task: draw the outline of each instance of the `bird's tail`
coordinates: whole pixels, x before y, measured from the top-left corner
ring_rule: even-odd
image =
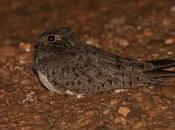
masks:
[[[153,70],[145,72],[147,75],[153,78],[157,78],[170,77],[175,77],[175,72],[173,71],[163,70],[171,67],[175,67],[175,60],[169,59],[161,59],[163,60],[158,60],[148,61],[148,62],[153,64],[154,67]]]

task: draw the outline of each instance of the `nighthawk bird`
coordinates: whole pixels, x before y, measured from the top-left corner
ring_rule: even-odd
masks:
[[[139,61],[126,58],[115,55],[89,45],[81,43],[79,38],[70,28],[64,27],[59,28],[55,28],[45,32],[39,37],[38,42],[35,49],[34,56],[34,70],[36,71],[41,82],[49,91],[54,92],[61,94],[75,95],[79,96],[102,92],[106,91],[119,89],[132,88],[149,84],[157,85],[161,85],[159,78],[172,76],[173,77],[175,76],[175,72],[165,70],[163,69],[175,66],[175,60],[170,59],[166,59],[149,61]]]

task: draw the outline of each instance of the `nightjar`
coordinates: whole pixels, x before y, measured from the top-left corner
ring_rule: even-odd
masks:
[[[71,29],[67,27],[60,27],[47,31],[40,35],[39,39],[37,40],[37,44],[35,48],[34,57],[34,62],[33,66],[35,71],[36,71],[41,82],[49,91],[58,93],[60,94],[75,95],[78,97],[85,95],[97,93],[111,90],[132,88],[149,84],[157,85],[161,85],[159,78],[172,76],[175,77],[175,72],[165,70],[163,69],[175,66],[175,60],[169,59],[165,59],[149,61],[140,61],[126,58],[116,55],[110,53],[86,44],[81,43],[80,39],[77,34],[71,31]]]

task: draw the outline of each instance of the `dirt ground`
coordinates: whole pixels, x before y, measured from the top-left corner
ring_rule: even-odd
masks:
[[[40,33],[50,28],[62,26],[70,26],[73,30],[79,34],[84,43],[91,44],[98,47],[116,54],[131,58],[143,60],[162,58],[175,58],[175,0],[134,0],[136,1],[128,0],[74,0],[66,1],[62,0],[44,1],[38,1],[32,0],[28,1],[22,0],[1,0],[0,3],[0,93],[0,130],[175,130],[175,86],[166,86],[162,88],[157,88],[154,86],[147,86],[131,90],[118,94],[114,92],[109,92],[92,95],[79,99],[72,97],[67,97],[49,93],[40,83],[32,68],[32,55],[35,42]],[[171,78],[167,82],[175,82],[175,79]]]

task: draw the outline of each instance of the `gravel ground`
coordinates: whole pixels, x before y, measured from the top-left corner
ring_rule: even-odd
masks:
[[[84,43],[93,45],[116,54],[131,58],[143,60],[162,58],[175,58],[175,1],[171,0],[143,0],[141,1],[137,0],[133,1],[123,0],[111,0],[107,1],[103,0],[89,0],[85,1],[79,0],[70,0],[68,3],[63,0],[43,1],[37,2],[33,0],[29,1],[7,0],[0,0],[0,23],[1,27],[0,32],[0,119],[0,130],[91,130],[175,130],[175,86],[166,86],[162,88],[157,88],[154,86],[147,86],[120,93],[111,92],[101,93],[78,99],[73,97],[67,97],[49,93],[40,83],[32,68],[32,59],[33,49],[36,39],[40,33],[50,28],[61,26],[70,26],[74,31],[78,32],[81,38]],[[175,78],[169,78],[168,82],[175,82]]]

